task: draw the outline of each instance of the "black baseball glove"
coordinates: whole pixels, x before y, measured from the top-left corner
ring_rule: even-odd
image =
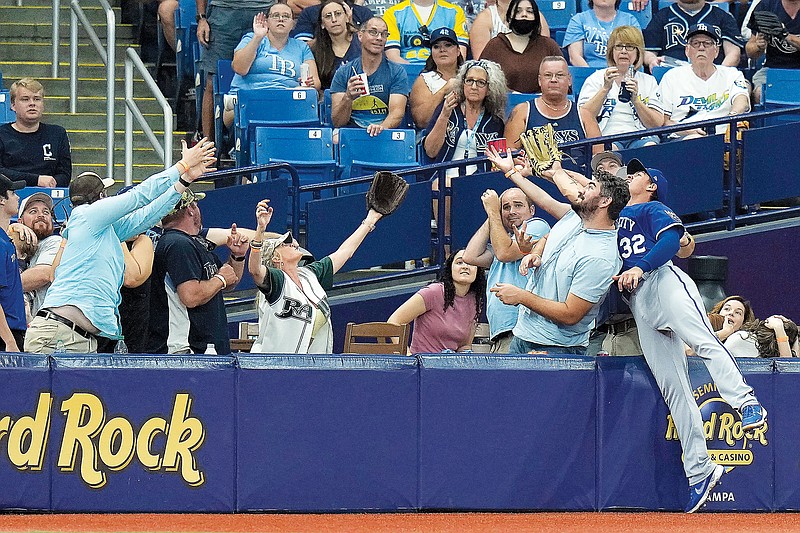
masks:
[[[401,205],[405,198],[409,189],[409,185],[403,178],[392,172],[386,171],[377,171],[366,197],[367,210],[374,209],[385,217],[392,213]]]
[[[776,37],[783,40],[788,34],[783,23],[781,22],[776,13],[769,11],[757,10],[753,12],[752,16],[755,22],[757,32],[767,36]]]

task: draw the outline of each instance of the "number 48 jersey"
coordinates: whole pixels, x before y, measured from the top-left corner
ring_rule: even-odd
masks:
[[[679,217],[665,205],[656,201],[643,203],[624,207],[618,219],[618,245],[619,253],[623,261],[623,271],[630,269],[652,249],[661,233],[669,228],[678,227],[683,231],[683,224]]]

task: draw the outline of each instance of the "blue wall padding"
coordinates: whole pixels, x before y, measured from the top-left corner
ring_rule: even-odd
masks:
[[[363,243],[343,268],[347,271],[390,264],[411,259],[421,259],[430,255],[430,235],[431,191],[429,182],[411,183],[404,203],[391,215],[380,220],[372,233],[368,234]],[[307,248],[318,259],[335,251],[356,229],[367,214],[365,193],[357,193],[308,202]]]
[[[384,510],[412,509],[417,507],[418,370],[415,358],[401,356],[353,356],[319,355],[315,356],[240,356],[237,417],[238,423],[238,510],[274,509],[291,511]]]
[[[642,148],[624,150],[619,153],[626,162],[635,157],[640,159],[645,166],[661,170],[669,183],[670,196],[665,203],[679,216],[707,211],[714,211],[723,208],[723,168],[717,157],[707,157],[706,154],[722,154],[724,150],[724,140],[721,134],[691,140],[691,148],[687,150],[687,144],[683,142],[670,142]],[[691,155],[686,152],[691,149]]]
[[[598,358],[598,399],[600,415],[598,437],[598,504],[599,509],[628,508],[682,510],[687,502],[688,486],[682,467],[680,446],[675,433],[670,431],[667,408],[642,357]],[[719,396],[702,361],[693,356],[689,360],[690,379],[701,407],[706,423],[707,443],[710,453],[723,454],[730,461],[742,461],[743,451],[753,454],[747,466],[736,466],[725,475],[713,498],[721,498],[708,504],[708,509],[717,511],[748,510],[772,510],[773,446],[764,445],[774,441],[776,435],[768,429],[762,440],[754,442],[742,437],[738,417]],[[772,405],[774,397],[771,360],[755,360],[739,359],[739,365],[747,381],[755,390],[759,400],[766,406]]]
[[[529,509],[590,510],[595,508],[595,436],[596,402],[594,359],[583,357],[488,356],[447,356],[425,355],[421,357],[420,380],[420,507],[426,509]]]
[[[235,372],[234,359],[227,357],[201,356],[76,356],[57,356],[53,359],[52,388],[55,397],[49,459],[55,466],[68,418],[62,411],[62,402],[88,391],[101,400],[105,413],[104,427],[116,417],[123,416],[131,423],[136,434],[147,420],[157,416],[166,420],[173,431],[186,425],[178,422],[185,418],[199,420],[205,434],[194,454],[179,457],[194,457],[196,470],[202,472],[204,483],[191,487],[192,475],[182,476],[184,468],[189,469],[191,463],[180,461],[178,472],[146,470],[136,454],[127,467],[117,472],[106,469],[106,485],[100,490],[91,488],[82,479],[77,464],[74,472],[54,473],[52,483],[52,509],[58,511],[183,512],[187,511],[230,512],[234,510],[235,494],[235,423],[234,394]],[[187,417],[173,417],[173,407],[186,392],[191,400]],[[156,435],[150,447],[152,453],[165,452],[167,438],[161,433]],[[186,431],[185,439],[194,439],[198,433]],[[92,438],[95,448],[104,436]],[[86,414],[81,425],[91,422]]]
[[[743,131],[743,150],[746,155],[743,159],[742,178],[742,204],[748,205],[771,200],[794,197],[800,195],[800,184],[796,174],[796,169],[800,168],[800,152],[797,148],[797,140],[800,136],[800,121],[787,124]]]
[[[775,363],[776,372],[774,376],[775,386],[775,398],[769,411],[775,460],[774,468],[775,474],[775,483],[774,490],[776,510],[800,510],[800,456],[798,452],[798,443],[800,443],[800,422],[798,422],[798,402],[800,387],[800,360],[777,359]]]
[[[0,421],[6,416],[10,416],[12,439],[8,433],[0,436],[0,509],[13,509],[46,510],[50,508],[50,467],[46,444],[43,449],[45,457],[32,456],[27,464],[33,466],[23,466],[23,457],[18,458],[19,468],[10,461],[8,451],[11,439],[13,448],[22,452],[36,452],[38,448],[31,449],[24,441],[32,442],[31,438],[17,437],[17,433],[27,425],[24,421],[15,432],[13,425],[23,417],[35,417],[36,428],[46,428],[45,416],[36,416],[38,403],[42,394],[49,393],[51,386],[48,356],[1,353],[0,358],[0,393],[2,400],[0,407]],[[37,430],[38,441],[47,434]],[[42,401],[46,401],[47,397],[42,397]]]

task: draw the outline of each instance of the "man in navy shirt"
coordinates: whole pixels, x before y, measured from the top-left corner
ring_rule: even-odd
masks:
[[[42,123],[41,119],[44,108],[44,89],[38,81],[28,78],[24,78],[12,84],[10,91],[11,108],[16,112],[16,122],[0,125],[0,171],[12,180],[24,180],[28,186],[51,187],[67,187],[71,181],[72,168],[70,146],[65,129],[61,126]]]

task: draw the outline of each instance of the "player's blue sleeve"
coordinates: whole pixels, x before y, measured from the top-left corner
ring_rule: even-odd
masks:
[[[633,265],[640,268],[645,272],[649,272],[661,266],[671,259],[678,251],[680,247],[680,240],[683,234],[683,228],[679,226],[673,226],[660,233],[655,245],[640,259]]]

